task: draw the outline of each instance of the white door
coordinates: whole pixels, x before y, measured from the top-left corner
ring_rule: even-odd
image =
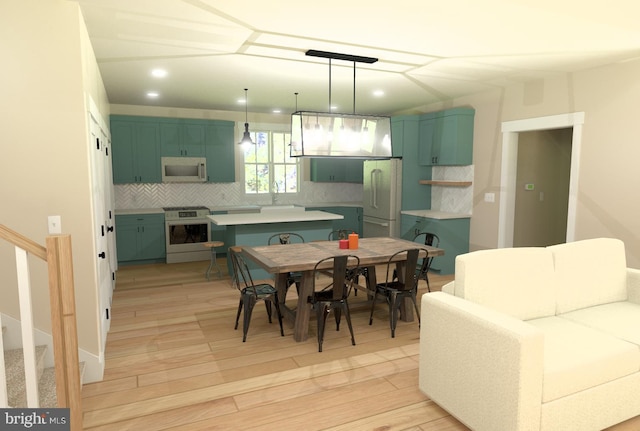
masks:
[[[100,344],[103,348],[110,325],[110,321],[112,286],[112,279],[110,263],[110,256],[107,233],[110,225],[108,221],[107,198],[105,191],[108,186],[105,182],[107,164],[106,149],[98,120],[99,114],[92,111],[89,115],[90,136],[89,140],[91,165],[91,181],[93,208],[95,247],[96,271],[98,291],[98,304],[100,315],[101,332],[102,336]]]

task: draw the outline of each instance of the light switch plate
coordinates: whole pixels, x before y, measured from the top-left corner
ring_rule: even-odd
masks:
[[[495,193],[485,193],[484,197],[484,201],[490,203],[494,203],[495,201]]]
[[[55,216],[49,216],[48,219],[48,233],[52,235],[55,234],[61,234],[62,230],[61,229],[61,216],[57,215],[53,215]]]

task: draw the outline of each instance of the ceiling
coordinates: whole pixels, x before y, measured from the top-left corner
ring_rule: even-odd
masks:
[[[640,9],[635,0],[611,0],[605,3],[579,0],[402,0],[396,1],[326,0],[316,3],[297,0],[233,0],[71,0],[80,4],[111,104],[144,105],[244,112],[244,88],[248,88],[248,112],[269,112],[279,108],[284,116],[296,110],[328,111],[330,98],[337,112],[350,113],[355,109],[356,113],[386,115],[417,112],[426,105],[506,85],[562,75],[579,70],[640,58],[640,26],[636,20]],[[374,64],[357,63],[349,62],[306,56],[309,49],[379,58]],[[150,76],[153,68],[164,68],[168,74],[163,79]],[[146,97],[150,90],[159,93],[157,98]],[[374,89],[384,91],[384,96],[373,96]]]

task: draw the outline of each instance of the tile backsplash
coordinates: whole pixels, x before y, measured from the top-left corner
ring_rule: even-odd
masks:
[[[244,195],[240,181],[234,183],[174,183],[122,184],[114,186],[116,209],[128,209],[159,208],[169,206],[190,206],[201,205],[209,207],[221,207],[251,205],[272,205],[272,194],[257,196]],[[363,198],[363,184],[341,183],[323,183],[303,181],[301,185],[301,191],[296,195],[277,194],[277,204],[306,204],[361,203]],[[473,206],[473,186],[464,187],[432,186],[431,201],[430,206],[432,210],[455,213],[471,214]],[[432,179],[459,181],[473,181],[473,166],[433,166]],[[425,202],[425,209],[430,205]]]
[[[115,204],[117,209],[158,208],[168,206],[188,206],[201,205],[209,207],[225,206],[262,205],[272,204],[272,195],[251,196],[245,195],[242,189],[242,183],[208,183],[204,184],[186,183],[180,183],[160,184],[156,183],[140,184],[120,184],[114,186]],[[362,203],[362,184],[302,182],[301,191],[295,196],[281,193],[277,195],[277,204],[309,204],[345,202]]]
[[[471,214],[473,207],[473,185],[466,187],[436,186],[432,186],[431,197],[431,210],[453,213]],[[473,181],[474,173],[474,165],[468,165],[464,166],[432,166],[432,180],[438,180],[461,181]]]

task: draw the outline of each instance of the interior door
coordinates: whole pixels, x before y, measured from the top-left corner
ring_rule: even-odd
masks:
[[[110,262],[111,254],[109,250],[108,227],[113,225],[113,221],[109,221],[108,206],[107,201],[108,197],[105,191],[110,186],[106,182],[106,172],[107,166],[106,147],[98,120],[99,114],[91,109],[89,114],[90,132],[89,143],[90,147],[91,183],[94,224],[96,271],[98,290],[98,304],[100,315],[100,321],[102,337],[100,344],[103,348],[110,325],[111,301],[113,286],[113,280]]]

